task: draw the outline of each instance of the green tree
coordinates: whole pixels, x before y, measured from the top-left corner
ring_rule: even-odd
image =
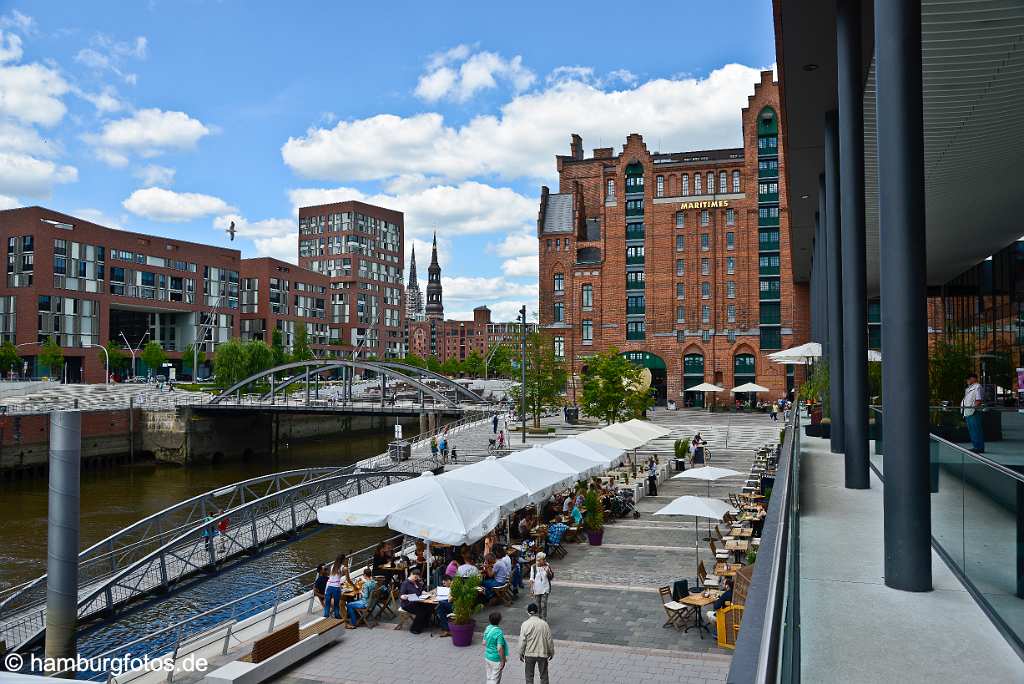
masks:
[[[868,376],[869,400],[874,403],[881,404],[882,388],[882,381],[881,362],[868,362]]]
[[[589,359],[587,371],[584,375],[580,403],[585,413],[601,418],[610,423],[642,415],[653,403],[649,390],[642,382],[642,368],[620,355],[617,349],[613,347]]]
[[[462,364],[462,371],[467,377],[476,378],[482,377],[484,373],[484,359],[474,350],[469,353]]]
[[[143,349],[141,357],[143,361],[153,374],[159,373],[162,365],[167,359],[166,353],[160,344],[155,341],[149,341]]]
[[[951,343],[940,339],[933,347],[929,360],[929,388],[930,400],[933,405],[939,405],[943,401],[948,401],[954,406],[958,405],[963,394],[966,377],[975,371],[974,346],[968,343]]]
[[[562,363],[554,354],[553,347],[540,334],[534,333],[527,338],[526,370],[526,379],[525,388],[521,386],[512,388],[511,394],[517,406],[521,404],[523,391],[525,391],[527,412],[533,415],[533,426],[539,429],[541,413],[546,409],[563,404],[563,393],[567,378],[567,373]]]
[[[232,339],[217,346],[215,353],[216,376],[218,385],[226,388],[249,376],[247,356],[244,345],[238,339]]]
[[[271,368],[274,364],[274,355],[272,349],[263,342],[259,340],[251,340],[244,345],[245,363],[245,377],[251,376]]]
[[[281,330],[275,328],[272,334],[271,350],[273,358],[273,365],[276,366],[282,365],[288,362],[288,356],[284,348],[283,339],[283,334]]]
[[[0,347],[0,374],[5,375],[12,371],[17,371],[21,369],[22,361],[18,354],[15,346],[11,341],[7,340]]]
[[[406,354],[406,356],[400,360],[401,363],[418,368],[426,368],[427,364],[426,360],[414,354]]]
[[[442,373],[442,365],[436,356],[431,355],[426,361],[426,367],[427,369],[436,373]]]
[[[119,371],[126,368],[130,365],[130,356],[122,350],[122,348],[111,339],[105,346],[106,352],[106,356],[102,350],[97,351],[99,359],[102,364],[106,364],[109,356],[109,368],[112,373]]]
[[[444,361],[441,366],[441,372],[445,375],[451,377],[457,376],[460,369],[458,360],[453,357],[450,357]]]
[[[490,361],[487,365],[487,376],[492,377],[515,378],[515,370],[512,364],[513,359],[519,356],[511,345],[507,344],[501,344],[495,349],[489,351],[490,357]]]
[[[307,330],[305,323],[300,321],[296,324],[292,348],[291,361],[296,362],[310,360],[315,357],[309,345]]]
[[[37,359],[38,364],[47,370],[48,374],[52,376],[58,374],[64,363],[64,356],[61,348],[57,343],[54,337],[51,336],[42,346]]]

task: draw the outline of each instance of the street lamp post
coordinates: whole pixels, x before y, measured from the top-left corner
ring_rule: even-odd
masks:
[[[16,348],[24,346],[39,345],[43,343],[36,341],[32,342],[28,342],[17,344],[16,343],[15,348]]]
[[[520,333],[522,342],[521,367],[521,440],[522,444],[526,444],[526,350],[527,342],[526,337],[527,315],[527,310],[525,304],[520,308],[521,328]]]
[[[88,343],[84,346],[91,348],[95,347],[100,349],[104,352],[105,358],[105,365],[106,369],[105,376],[105,384],[109,384],[110,375],[109,368],[109,352],[105,346],[91,343]]]
[[[136,354],[143,341],[149,336],[150,332],[147,330],[145,334],[140,339],[137,345],[133,348],[126,337],[123,331],[119,331],[120,334],[131,355],[132,363],[132,374],[133,379],[136,375]]]

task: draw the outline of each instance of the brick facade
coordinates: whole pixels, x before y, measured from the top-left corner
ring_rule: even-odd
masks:
[[[482,306],[474,309],[474,318],[470,321],[432,319],[408,323],[408,353],[424,358],[434,357],[443,363],[451,358],[461,362],[474,351],[485,359],[495,346],[505,344],[515,348],[521,343],[521,324],[516,322],[492,322],[489,308]],[[535,331],[535,324],[527,324],[527,332]]]
[[[306,324],[308,343],[313,350],[323,352],[332,351],[331,340],[337,341],[340,336],[339,325],[329,323],[329,296],[331,280],[326,276],[277,259],[264,257],[241,260],[240,335],[242,341],[259,340],[271,344],[274,329],[282,330],[282,343],[287,351],[291,351],[297,326],[300,322]]]
[[[786,367],[770,362],[764,354],[805,342],[808,336],[807,287],[794,287],[791,265],[784,156],[778,87],[770,72],[763,72],[742,114],[743,148],[676,153],[651,153],[640,134],[629,134],[619,155],[610,148],[595,149],[591,158],[584,157],[581,137],[572,135],[569,155],[557,157],[559,193],[542,188],[538,227],[540,262],[540,323],[545,334],[571,364],[570,401],[574,397],[587,356],[613,346],[651,368],[660,401],[689,402],[700,397],[683,389],[707,381],[729,388],[751,380],[772,390],[760,398],[780,398],[793,386]],[[686,374],[683,359],[692,356]]]

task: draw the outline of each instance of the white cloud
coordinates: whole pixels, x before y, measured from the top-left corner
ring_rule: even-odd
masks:
[[[69,86],[57,70],[37,63],[0,66],[0,116],[6,116],[25,123],[52,126],[58,123],[67,111],[60,97],[68,92]]]
[[[284,162],[302,176],[344,182],[385,179],[405,174],[418,174],[458,179],[490,175],[506,178],[550,179],[556,175],[553,153],[568,153],[568,134],[579,131],[586,139],[606,145],[623,144],[629,132],[643,133],[651,146],[666,150],[703,149],[736,145],[741,143],[738,113],[759,78],[759,69],[730,63],[701,78],[657,79],[615,90],[605,90],[571,74],[541,90],[517,95],[502,107],[499,115],[476,116],[463,126],[448,126],[439,113],[421,113],[405,117],[387,114],[340,122],[332,128],[312,128],[303,137],[291,138],[281,147]]]
[[[35,22],[33,18],[15,9],[6,15],[0,16],[0,28],[4,28],[17,30],[26,35],[32,35],[35,31]]]
[[[146,37],[142,36],[137,37],[132,41],[117,41],[109,36],[102,34],[97,34],[90,41],[91,47],[80,50],[75,57],[75,61],[96,71],[110,71],[126,83],[133,85],[137,83],[137,74],[129,71],[125,65],[127,61],[145,59],[147,55],[148,41]]]
[[[157,156],[169,150],[183,150],[192,149],[200,139],[211,133],[211,129],[198,120],[181,111],[167,111],[153,108],[135,111],[131,116],[108,122],[99,133],[86,136],[86,140],[95,146],[97,157],[114,166],[123,166],[128,163],[128,155],[135,154],[147,158]]]
[[[168,186],[173,184],[176,172],[175,169],[158,165],[152,164],[136,170],[133,174],[136,178],[140,179],[143,184],[147,186]]]
[[[465,304],[469,304],[468,309],[481,303],[501,298],[518,297],[524,300],[519,304],[535,301],[538,294],[537,281],[519,282],[500,277],[447,277],[442,274],[443,299],[446,307],[455,310]]]
[[[521,232],[507,235],[502,242],[496,245],[489,245],[489,250],[503,257],[512,257],[532,255],[536,256],[538,252],[538,243],[536,235],[532,232]]]
[[[44,198],[48,197],[54,184],[73,182],[77,180],[77,170],[74,166],[61,165],[48,160],[39,159],[28,155],[8,152],[0,152],[0,194]]]
[[[97,111],[103,114],[111,113],[119,111],[126,107],[125,103],[120,100],[116,89],[111,86],[106,86],[101,91],[94,93],[80,90],[76,90],[76,94],[93,104]]]
[[[473,181],[466,181],[456,185],[439,185],[406,193],[369,195],[352,188],[306,188],[290,190],[289,197],[294,208],[348,200],[358,200],[403,211],[407,236],[428,235],[436,228],[441,235],[474,234],[518,230],[535,219],[537,210],[536,200],[520,194],[509,188],[497,187]]]
[[[491,309],[491,319],[495,322],[508,322],[517,320],[520,307],[525,303],[529,310],[533,308],[533,300],[528,301],[526,297],[521,301],[508,300],[504,301],[488,301],[482,304]],[[445,317],[457,320],[471,320],[474,312],[470,309],[449,312],[446,308]]]
[[[0,210],[10,209],[17,208],[23,205],[14,197],[4,195],[0,195]]]
[[[21,38],[17,35],[0,31],[0,63],[20,60],[23,53]]]
[[[234,221],[237,236],[250,239],[255,247],[255,256],[268,256],[293,263],[297,263],[298,241],[297,225],[295,220],[284,218],[274,218],[251,222],[236,213],[219,216],[213,220],[214,229],[225,232]]]
[[[134,191],[122,204],[129,212],[155,221],[170,222],[185,222],[206,216],[227,214],[236,210],[220,198],[200,193],[181,193],[161,188],[151,187]]]
[[[516,93],[528,88],[535,80],[534,72],[523,66],[521,56],[506,59],[496,53],[487,51],[474,52],[470,46],[459,45],[447,51],[432,55],[427,64],[427,71],[421,76],[414,93],[430,103],[445,98],[465,103],[481,90],[497,88],[499,81],[507,82]]]
[[[522,277],[537,276],[539,272],[539,263],[537,255],[529,255],[525,256],[519,256],[505,260],[502,265],[502,271],[506,276],[517,277]]]
[[[45,157],[53,157],[60,152],[60,147],[55,141],[42,138],[34,128],[23,126],[10,122],[0,121],[0,151],[15,152]]]

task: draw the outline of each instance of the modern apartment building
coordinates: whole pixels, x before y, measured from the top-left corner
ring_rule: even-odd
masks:
[[[315,354],[322,355],[339,349],[340,326],[329,322],[328,302],[331,280],[326,276],[274,258],[265,257],[241,260],[240,316],[240,336],[242,341],[257,340],[271,343],[274,330],[281,330],[283,346],[290,352],[294,343],[296,330],[301,324],[305,325],[309,345]]]
[[[327,324],[338,330],[339,350],[349,353],[357,350],[361,357],[397,358],[404,355],[403,335],[405,315],[403,276],[404,256],[404,220],[403,213],[355,201],[299,208],[298,262],[300,267],[319,273],[329,279]]]
[[[764,355],[806,340],[806,286],[794,287],[790,260],[788,212],[778,86],[766,70],[741,114],[742,148],[667,153],[651,151],[640,134],[630,134],[620,152],[601,147],[585,158],[581,136],[573,135],[569,155],[556,157],[559,176],[558,193],[542,187],[538,226],[540,261],[540,324],[558,356],[566,358],[572,368],[570,399],[591,354],[613,347],[639,365],[649,367],[659,403],[702,404],[703,395],[686,389],[707,381],[727,389],[752,381],[772,390],[760,398],[780,398],[794,388],[793,368],[772,363]]]
[[[101,351],[94,348],[113,340],[124,347],[139,348],[151,340],[159,342],[180,372],[182,350],[198,338],[209,355],[216,344],[239,334],[240,251],[113,229],[38,206],[0,211],[0,229],[6,249],[6,278],[0,291],[0,336],[18,345],[26,374],[41,375],[47,371],[36,368],[39,345],[52,337],[62,346],[66,367],[60,373],[70,381],[103,382],[105,372]],[[147,371],[137,359],[136,372]]]

